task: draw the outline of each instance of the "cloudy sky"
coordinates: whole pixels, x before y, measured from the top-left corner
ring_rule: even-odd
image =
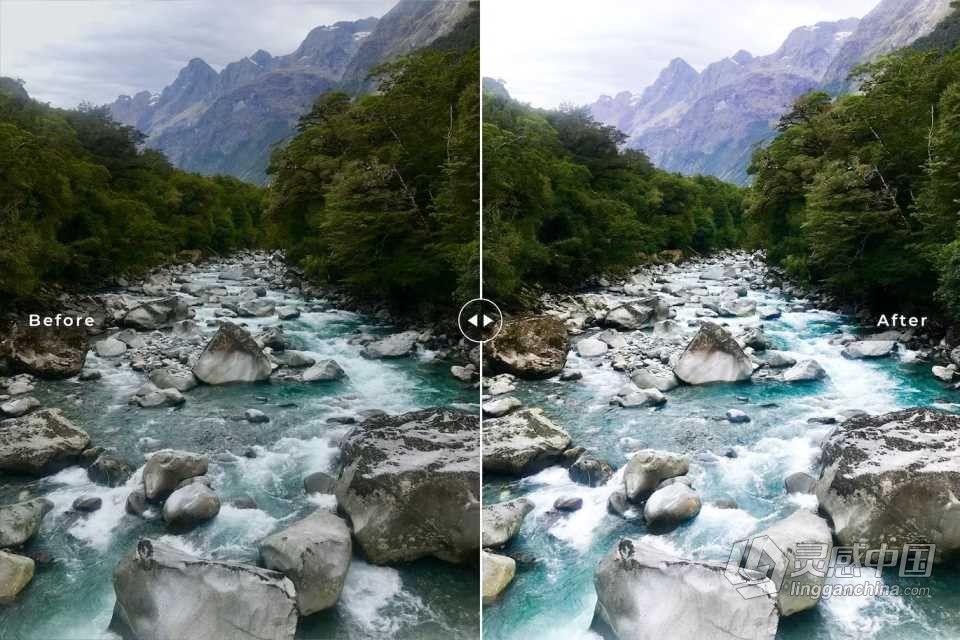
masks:
[[[699,70],[711,62],[727,57],[743,48],[758,56],[774,51],[794,27],[866,14],[880,0],[484,0],[482,28],[482,75],[505,80],[512,96],[540,107],[555,107],[564,102],[579,104],[591,103],[602,94],[612,95],[622,90],[639,91],[651,83],[672,58],[681,57]]]
[[[177,73],[192,57],[201,57],[217,69],[262,48],[277,56],[293,51],[313,26],[383,14],[397,2],[392,0],[0,0],[0,75],[22,78],[32,96],[60,107],[72,107],[85,100],[98,104],[111,102],[120,94],[130,95],[141,90],[158,91],[175,79]]]

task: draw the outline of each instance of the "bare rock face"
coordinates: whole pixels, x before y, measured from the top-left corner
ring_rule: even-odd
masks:
[[[695,385],[719,382],[735,382],[749,379],[753,372],[753,364],[730,333],[718,325],[703,321],[699,331],[689,343],[674,368],[675,375],[685,383]]]
[[[189,555],[155,540],[141,539],[135,548],[121,559],[114,571],[114,588],[117,597],[110,630],[127,640],[173,640],[181,638],[248,640],[293,640],[297,622],[296,591],[291,581],[279,573],[240,563],[208,560]]]
[[[533,379],[550,377],[561,372],[566,362],[568,347],[568,335],[566,327],[559,319],[548,316],[537,316],[506,321],[499,335],[487,344],[487,356],[495,369],[521,377]]]
[[[89,346],[86,330],[81,327],[31,327],[25,323],[15,323],[5,341],[0,344],[0,355],[5,355],[14,370],[31,374],[43,378],[57,379],[71,377],[80,373],[84,364]]]
[[[258,344],[244,328],[223,321],[217,333],[205,347],[193,369],[194,376],[204,383],[213,385],[237,382],[253,382],[268,379],[272,371],[271,363]]]
[[[350,531],[343,519],[332,513],[319,510],[283,530],[269,536],[259,543],[259,550],[264,566],[282,573],[292,580],[297,590],[297,603],[301,615],[309,615],[334,606],[339,598],[350,565],[352,549]]]
[[[431,556],[450,562],[475,562],[479,548],[480,494],[479,419],[475,416],[443,408],[433,408],[395,416],[376,416],[353,428],[344,439],[341,446],[342,467],[335,491],[338,504],[351,521],[355,538],[367,559],[378,564],[403,562]]]
[[[172,326],[175,322],[189,318],[191,314],[189,306],[178,296],[171,296],[166,298],[145,302],[129,310],[124,316],[122,321],[123,325],[137,330],[150,331]]]
[[[44,409],[4,423],[0,428],[0,471],[38,475],[58,470],[76,461],[79,456],[90,444],[89,435],[71,423],[59,409]]]
[[[843,546],[861,542],[869,549],[878,549],[883,542],[896,549],[907,543],[936,545],[936,561],[953,556],[960,550],[960,468],[960,415],[927,408],[912,408],[877,416],[857,416],[844,421],[823,444],[822,469],[815,490],[822,509],[831,517],[837,539]]]

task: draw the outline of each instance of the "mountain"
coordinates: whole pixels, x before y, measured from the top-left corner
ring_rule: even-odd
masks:
[[[756,57],[744,50],[707,66],[700,73],[679,57],[671,61],[652,84],[637,95],[626,90],[613,97],[603,95],[589,108],[599,122],[617,127],[628,135],[627,147],[643,149],[658,167],[689,175],[703,173],[741,184],[748,182],[746,170],[754,148],[774,136],[774,128],[780,116],[789,109],[796,97],[810,90],[830,85],[839,89],[853,65],[898,48],[930,32],[949,10],[949,0],[884,0],[863,19],[852,18],[795,28],[774,53]]]
[[[366,75],[375,65],[430,43],[454,30],[458,22],[470,13],[471,4],[465,0],[402,0],[382,18],[366,18],[313,28],[294,52],[276,57],[262,49],[217,71],[200,58],[191,59],[172,83],[157,94],[144,91],[131,96],[121,96],[108,107],[117,121],[137,128],[147,135],[146,146],[163,151],[176,167],[206,175],[227,174],[261,184],[267,182],[266,170],[272,150],[293,136],[298,119],[322,93],[338,88],[357,94],[373,87]]]

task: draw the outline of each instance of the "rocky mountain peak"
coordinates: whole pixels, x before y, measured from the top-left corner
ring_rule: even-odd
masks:
[[[268,64],[272,59],[272,57],[270,53],[262,49],[258,49],[250,58],[251,60],[261,66]]]
[[[746,64],[753,60],[754,56],[750,52],[743,49],[739,49],[731,58],[733,61],[739,64]]]

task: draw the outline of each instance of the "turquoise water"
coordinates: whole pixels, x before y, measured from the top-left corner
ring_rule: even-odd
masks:
[[[372,325],[363,316],[333,309],[309,313],[283,324],[295,347],[339,362],[350,378],[336,383],[308,385],[283,381],[246,385],[197,388],[185,394],[188,402],[178,410],[129,408],[127,398],[146,380],[146,376],[91,354],[87,365],[104,373],[101,381],[39,383],[35,395],[46,407],[57,406],[91,436],[94,445],[113,447],[134,467],[142,464],[146,450],[168,447],[209,453],[214,484],[224,506],[214,520],[184,535],[168,535],[162,523],[125,514],[125,496],[140,480],[140,470],[125,486],[112,489],[90,483],[83,468],[73,467],[42,479],[6,478],[0,488],[0,503],[13,502],[22,491],[51,499],[56,506],[26,550],[47,552],[53,562],[39,567],[33,581],[12,606],[0,608],[0,638],[7,640],[92,640],[102,638],[115,603],[111,575],[118,558],[142,536],[153,536],[201,556],[256,562],[256,541],[317,508],[332,506],[303,493],[302,477],[312,471],[334,471],[337,443],[350,427],[326,422],[329,417],[355,416],[364,409],[381,409],[393,413],[440,405],[476,403],[476,391],[449,376],[449,363],[435,361],[429,353],[388,361],[362,359],[359,346],[347,342],[359,330],[382,334],[391,328]],[[353,560],[341,600],[334,609],[301,619],[297,638],[431,638],[476,637],[479,620],[477,608],[478,571],[429,560],[395,567],[372,566],[357,555]],[[83,493],[101,496],[104,507],[88,516],[76,518],[67,512],[74,499]],[[254,425],[237,419],[247,408],[259,408],[270,417],[270,423]],[[242,495],[252,497],[259,508],[244,511],[228,504]],[[196,280],[214,282],[216,271],[198,273]],[[269,291],[269,297],[297,303],[280,291]],[[211,309],[200,309],[197,319],[201,322],[211,316]],[[251,320],[250,325],[275,323],[275,319]],[[251,448],[256,458],[243,456]]]
[[[814,472],[819,442],[831,427],[807,422],[810,417],[831,416],[849,408],[879,413],[907,406],[930,405],[957,411],[959,394],[930,376],[929,365],[912,362],[909,352],[883,361],[846,360],[840,356],[841,346],[829,342],[840,331],[855,332],[842,316],[823,311],[784,313],[780,320],[763,323],[777,347],[796,356],[816,358],[829,374],[827,381],[803,384],[765,382],[682,387],[667,393],[669,400],[662,409],[622,409],[607,402],[628,379],[626,375],[572,354],[567,367],[583,372],[582,381],[519,382],[516,394],[527,405],[540,406],[572,436],[573,443],[596,451],[620,469],[634,449],[651,447],[690,454],[691,475],[705,505],[696,519],[665,536],[648,534],[642,522],[630,522],[606,513],[607,496],[623,482],[619,473],[604,487],[590,488],[572,483],[564,469],[556,466],[524,479],[485,476],[484,501],[489,504],[526,495],[536,505],[509,549],[536,560],[519,566],[516,578],[497,602],[484,608],[484,637],[489,640],[578,639],[597,637],[589,631],[596,599],[593,584],[593,568],[621,536],[639,537],[679,556],[726,562],[733,542],[745,538],[796,510],[817,505],[814,496],[787,496],[782,478],[795,471]],[[838,597],[822,602],[812,611],[782,619],[777,637],[782,640],[832,639],[960,638],[960,574],[945,568],[929,580],[914,580],[910,584],[930,587],[930,597]],[[555,498],[573,494],[584,499],[583,509],[562,517],[550,511]],[[721,418],[729,408],[744,409],[752,419],[748,424],[730,424]],[[783,297],[753,290],[748,296],[764,304],[783,304]],[[740,508],[723,510],[709,504],[720,498],[733,498]],[[757,316],[730,320],[731,324],[756,324]],[[695,273],[682,273],[671,280],[695,279]],[[685,307],[678,315],[683,321],[693,316]],[[723,455],[731,448],[738,454],[733,459]]]

